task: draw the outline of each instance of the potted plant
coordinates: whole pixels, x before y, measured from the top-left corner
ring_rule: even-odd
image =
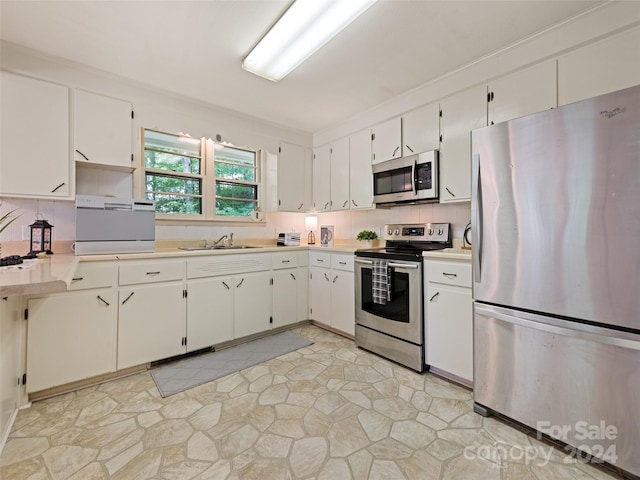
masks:
[[[12,223],[19,217],[17,216],[12,216],[12,214],[17,210],[15,209],[1,216],[0,217],[0,234]],[[1,256],[1,240],[0,242],[0,258]],[[2,205],[2,202],[0,202],[0,209]]]
[[[357,234],[356,239],[364,246],[368,247],[372,246],[377,242],[378,236],[376,232],[371,230],[362,230]]]

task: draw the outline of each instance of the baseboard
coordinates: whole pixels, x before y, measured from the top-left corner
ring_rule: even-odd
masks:
[[[0,440],[0,456],[2,453],[5,445],[7,441],[12,428],[18,413],[19,409],[16,408],[12,414],[6,426],[4,431],[2,433],[2,437]]]

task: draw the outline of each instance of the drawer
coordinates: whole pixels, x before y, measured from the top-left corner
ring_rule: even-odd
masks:
[[[350,271],[354,271],[354,256],[352,255],[333,254],[331,257],[331,263],[332,269]]]
[[[430,282],[471,288],[472,284],[471,271],[471,263],[453,262],[433,261],[429,260],[424,263],[427,271],[427,281]]]
[[[292,251],[293,252],[272,253],[272,268],[275,269],[293,268],[298,266],[298,252]]]
[[[131,262],[121,263],[119,270],[119,285],[140,284],[162,282],[182,279],[184,275],[184,261],[168,260],[170,261],[155,261]]]
[[[212,255],[187,260],[187,278],[201,278],[225,275],[241,274],[260,271],[271,270],[272,266],[272,254],[266,253],[258,254],[238,254],[232,255],[228,254]]]
[[[116,282],[116,263],[112,262],[79,262],[68,290],[79,290],[96,288],[113,287]]]
[[[310,266],[316,266],[330,268],[331,266],[331,253],[317,252],[312,251],[309,255],[309,262]]]

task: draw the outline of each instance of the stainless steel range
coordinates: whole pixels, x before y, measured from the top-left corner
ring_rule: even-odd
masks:
[[[425,224],[403,224],[385,225],[383,237],[386,241],[386,248],[363,250],[357,250],[355,254],[355,339],[356,345],[420,372],[425,370],[425,347],[424,336],[422,251],[435,250],[452,247],[450,223],[427,223]]]

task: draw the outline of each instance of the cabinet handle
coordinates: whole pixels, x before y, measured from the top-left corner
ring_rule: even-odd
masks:
[[[286,264],[290,263],[290,260],[282,260],[281,263],[285,263]]]
[[[414,152],[409,145],[405,145],[406,148],[412,153]]]
[[[358,207],[357,203],[353,200],[351,200],[351,201],[355,207]]]
[[[400,146],[399,146],[395,148],[393,152],[392,157],[395,157],[396,154],[400,148]]]
[[[330,203],[331,202],[326,202],[324,206],[324,209],[325,211],[328,207]]]
[[[326,273],[324,273],[324,276],[327,281],[331,281],[330,280]]]
[[[298,210],[301,210],[302,209],[304,204],[302,203],[301,203],[298,208]]]
[[[76,277],[72,278],[72,281],[79,281],[83,280],[83,277]]]
[[[122,305],[123,305],[133,296],[135,292],[132,292],[123,300]]]
[[[101,301],[104,305],[109,306],[110,304],[100,296],[98,294],[97,299]]]
[[[238,288],[243,284],[244,280],[244,278],[242,278],[239,284],[236,285],[236,288]]]
[[[455,194],[454,194],[450,191],[448,187],[445,187],[445,189],[451,196],[455,198],[456,197]]]
[[[63,182],[52,190],[51,193],[54,193],[55,192],[63,186],[64,186],[66,182]]]
[[[77,149],[75,151],[80,155],[87,161],[90,161],[90,159],[83,153]]]
[[[292,273],[290,273],[291,277],[295,280],[296,280],[296,278],[294,274]]]
[[[350,200],[345,200],[345,201],[342,206],[342,208],[344,208],[348,205],[349,201]]]
[[[228,284],[226,282],[222,281],[222,283],[227,290],[231,289],[230,288]]]
[[[162,272],[158,271],[154,271],[150,272],[146,272],[146,275],[152,276],[153,275],[158,275]]]
[[[457,276],[458,275],[454,273],[450,273],[442,272],[442,274],[446,277],[451,279],[452,278],[456,278]]]
[[[319,263],[323,263],[324,260],[322,259],[317,259],[315,260]]]
[[[439,296],[439,292],[437,292],[429,299],[429,303],[430,302],[434,301],[435,298]]]
[[[335,283],[338,277],[338,275],[336,275],[333,280],[332,283]]]
[[[347,263],[343,261],[339,261],[339,264],[342,265],[347,265]]]

